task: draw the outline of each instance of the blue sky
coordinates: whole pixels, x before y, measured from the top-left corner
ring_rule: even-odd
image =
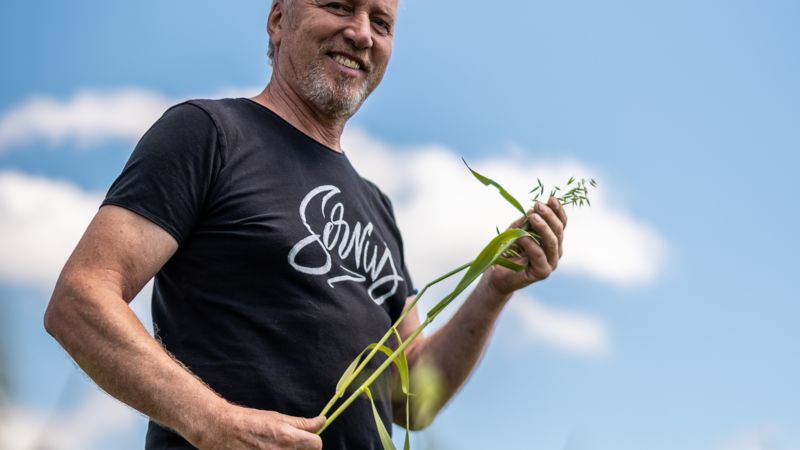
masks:
[[[598,177],[597,207],[572,213],[564,266],[550,279],[521,293],[503,317],[479,371],[430,429],[414,437],[418,449],[679,449],[696,450],[800,449],[800,342],[797,276],[799,214],[793,196],[800,139],[800,3],[789,1],[672,1],[476,2],[403,0],[392,62],[383,83],[353,120],[344,144],[355,166],[385,189],[395,200],[409,252],[409,266],[418,284],[455,266],[514,213],[473,182],[459,165],[459,156],[524,193],[537,175],[563,182],[563,174]],[[40,325],[56,273],[140,134],[164,106],[189,97],[256,93],[269,78],[264,28],[268,2],[155,1],[125,2],[27,2],[9,0],[0,5],[0,48],[4,57],[0,103],[0,331],[11,371],[10,414],[0,429],[15,450],[42,436],[52,437],[54,449],[142,448],[144,420],[109,401],[86,382]],[[141,297],[134,303],[146,321],[147,303]],[[107,107],[108,118],[96,116],[99,106]],[[464,225],[452,231],[454,213]]]

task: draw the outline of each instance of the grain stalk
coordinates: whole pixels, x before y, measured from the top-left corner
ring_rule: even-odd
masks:
[[[371,403],[378,433],[384,450],[396,450],[386,428],[378,413],[369,387],[390,365],[395,364],[399,372],[402,391],[405,397],[406,407],[406,431],[404,445],[404,450],[409,450],[409,402],[411,395],[409,369],[405,350],[413,341],[450,303],[488,268],[497,265],[516,271],[522,271],[525,267],[514,262],[510,259],[520,256],[514,245],[519,238],[527,236],[539,244],[539,236],[531,232],[527,214],[521,203],[499,184],[473,170],[467,166],[473,176],[485,185],[495,187],[504,199],[526,218],[521,228],[511,228],[503,232],[497,230],[497,234],[484,248],[475,259],[456,268],[428,283],[405,308],[399,317],[379,341],[369,345],[359,354],[347,368],[337,384],[334,395],[319,414],[325,417],[374,357],[380,352],[387,356],[385,360],[338,407],[326,420],[325,424],[316,434],[320,434],[332,424],[360,395],[364,394]],[[398,327],[430,287],[447,279],[465,270],[467,271],[453,290],[443,298],[427,313],[424,321],[405,340],[400,337]],[[570,178],[563,188],[556,186],[549,191],[549,197],[554,197],[562,206],[591,206],[588,196],[589,187],[597,187],[595,179],[580,179]],[[546,191],[543,183],[537,177],[537,184],[530,192],[534,203],[544,196]],[[397,347],[393,350],[385,344],[393,336],[397,342]]]

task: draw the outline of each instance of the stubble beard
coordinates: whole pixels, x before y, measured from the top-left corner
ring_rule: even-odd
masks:
[[[368,80],[361,80],[357,85],[352,78],[342,75],[331,75],[326,73],[323,60],[317,60],[300,80],[300,87],[307,100],[329,117],[337,118],[350,117],[358,110],[370,92]]]

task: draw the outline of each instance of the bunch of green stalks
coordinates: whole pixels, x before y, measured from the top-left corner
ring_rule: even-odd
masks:
[[[538,243],[540,237],[531,231],[526,212],[519,201],[509,193],[498,183],[473,170],[467,166],[472,175],[484,185],[495,187],[504,199],[527,219],[520,228],[510,228],[497,234],[472,261],[465,263],[425,285],[412,302],[408,304],[399,317],[380,340],[367,346],[349,365],[338,382],[333,396],[319,415],[326,416],[347,391],[368,364],[379,352],[387,357],[328,417],[324,425],[316,434],[320,434],[360,396],[364,395],[370,401],[378,433],[384,450],[396,450],[391,438],[379,414],[369,387],[392,364],[396,365],[399,375],[401,389],[405,398],[406,428],[404,450],[409,450],[410,398],[413,394],[410,387],[409,365],[404,351],[440,313],[463,291],[489,268],[498,265],[514,271],[521,271],[525,267],[510,260],[518,255],[514,245],[518,239],[528,236]],[[437,303],[426,315],[425,319],[414,332],[405,339],[399,335],[398,326],[413,309],[429,288],[466,269],[466,271],[454,289]],[[563,188],[553,187],[549,193],[563,205],[580,206],[591,205],[588,198],[588,187],[597,187],[594,179],[589,180],[570,178]],[[535,203],[546,192],[543,183],[537,178],[537,184],[530,192]],[[397,346],[393,349],[386,344],[393,336]]]

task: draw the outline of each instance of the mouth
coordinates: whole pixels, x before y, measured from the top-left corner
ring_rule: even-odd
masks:
[[[366,70],[365,65],[362,61],[357,58],[339,53],[329,53],[328,56],[332,58],[336,62],[341,65],[347,68],[354,70]]]

